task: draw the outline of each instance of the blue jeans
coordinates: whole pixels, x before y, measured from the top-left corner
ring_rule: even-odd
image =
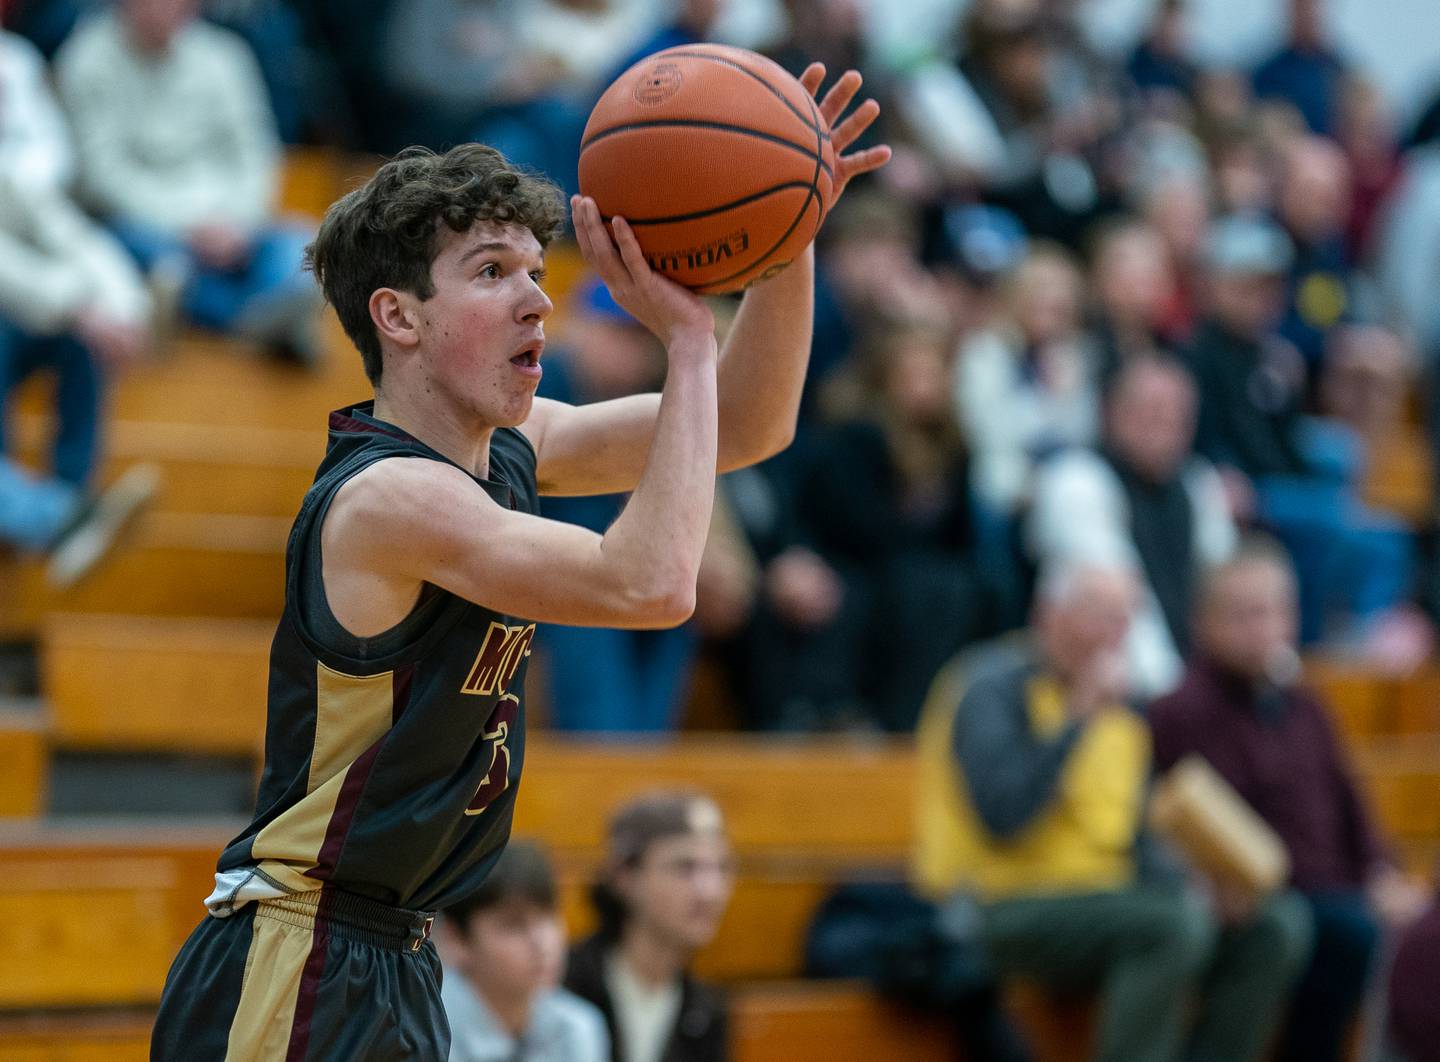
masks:
[[[1314,926],[1314,946],[1310,962],[1296,989],[1285,1031],[1275,1056],[1276,1062],[1341,1062],[1346,1040],[1365,995],[1382,934],[1376,917],[1361,894],[1335,891],[1308,894],[1304,897],[1310,907]]]
[[[694,658],[695,637],[688,626],[661,631],[638,631],[546,625],[540,634],[549,662],[552,726],[565,731],[664,732],[674,729],[679,702]]]
[[[46,546],[72,515],[97,465],[103,381],[101,371],[88,350],[74,336],[33,336],[0,317],[0,437],[9,445],[7,417],[11,396],[22,382],[37,372],[53,373],[56,428],[51,444],[49,477],[37,478],[26,473],[8,457],[0,458],[0,540],[29,550]]]
[[[192,273],[182,297],[182,309],[193,323],[219,332],[231,331],[243,315],[258,310],[266,300],[286,298],[297,289],[312,290],[315,280],[302,270],[304,249],[312,236],[308,228],[280,225],[262,229],[255,237],[248,260],[234,270],[216,269],[200,264],[181,235],[142,224],[124,221],[111,221],[112,230],[146,272],[162,259],[182,256]]]
[[[1358,444],[1348,432],[1325,422],[1308,422],[1301,445],[1314,475],[1305,477],[1269,477],[1257,481],[1258,517],[1284,542],[1295,563],[1300,589],[1301,641],[1309,645],[1326,635],[1326,620],[1337,612],[1362,623],[1407,599],[1414,569],[1414,538],[1401,520],[1363,505],[1351,485],[1358,479],[1361,461]]]

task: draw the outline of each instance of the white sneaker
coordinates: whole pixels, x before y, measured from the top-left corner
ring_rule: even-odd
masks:
[[[121,533],[153,498],[159,489],[161,478],[158,468],[151,464],[139,464],[131,467],[112,484],[86,503],[75,520],[51,547],[47,575],[50,585],[61,589],[71,587],[92,571],[116,543]]]

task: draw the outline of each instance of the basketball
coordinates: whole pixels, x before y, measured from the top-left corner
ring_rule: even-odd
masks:
[[[813,240],[831,203],[835,160],[829,130],[811,96],[797,80],[771,60],[744,49],[706,44],[681,46],[656,53],[629,68],[600,96],[583,133],[578,172],[581,193],[594,199],[603,217],[621,216],[631,225],[652,269],[703,295],[733,292],[783,269]]]

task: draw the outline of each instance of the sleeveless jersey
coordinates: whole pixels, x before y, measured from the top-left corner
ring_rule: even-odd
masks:
[[[524,750],[523,685],[535,624],[494,612],[426,583],[414,610],[398,626],[369,639],[349,635],[328,608],[321,573],[321,523],[338,489],[375,461],[393,458],[453,462],[400,429],[373,417],[371,402],[330,414],[328,449],[297,516],[287,544],[285,605],[270,651],[265,763],[253,821],[222,853],[208,909],[223,917],[245,902],[333,886],[397,907],[434,910],[464,897],[480,884],[508,839]],[[490,479],[471,478],[497,503],[522,512],[538,512],[534,451],[521,432],[502,427],[491,438]]]

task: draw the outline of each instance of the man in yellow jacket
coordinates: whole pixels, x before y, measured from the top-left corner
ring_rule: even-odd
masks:
[[[920,727],[920,798],[915,875],[922,890],[938,900],[966,893],[980,901],[982,936],[997,971],[1058,987],[1098,991],[1101,1000],[1093,1058],[1101,1062],[1245,1062],[1260,1059],[1309,949],[1310,927],[1302,904],[1284,893],[1255,909],[1218,911],[1187,889],[1183,875],[1143,827],[1152,758],[1145,721],[1126,700],[1123,644],[1139,591],[1131,571],[1074,566],[1046,573],[1040,588],[1030,637],[969,653],[938,680]]]

